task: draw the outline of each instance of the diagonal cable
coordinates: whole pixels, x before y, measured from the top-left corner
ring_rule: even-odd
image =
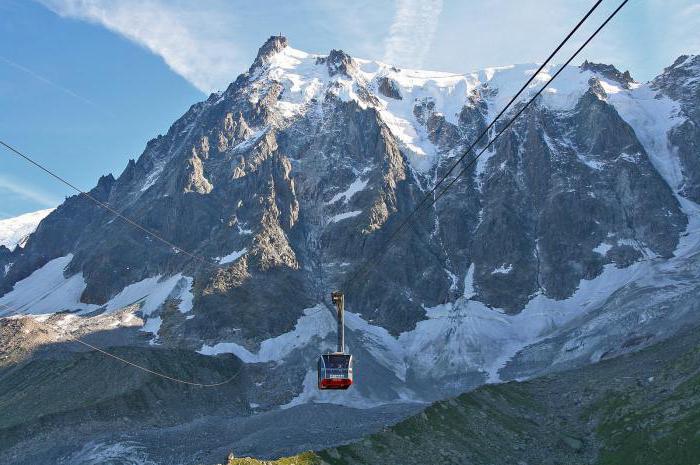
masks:
[[[219,268],[219,264],[180,247],[153,231],[121,213],[109,205],[101,201],[89,193],[81,190],[63,177],[62,177],[13,146],[0,139],[0,144],[26,161],[40,169],[97,205],[118,217],[127,223],[175,250],[186,255],[200,263],[214,267]]]
[[[544,90],[571,62],[609,22],[622,8],[630,0],[624,0],[570,57],[565,63],[516,113],[473,159],[472,158],[447,185],[444,189],[427,204],[425,202],[437,189],[443,183],[447,177],[466,156],[476,144],[478,140],[473,143],[426,196],[419,203],[389,237],[384,243],[372,261],[368,261],[346,280],[345,286],[348,286],[358,278],[366,273],[375,265],[381,261],[391,243],[406,226],[417,212],[425,205],[429,207],[435,204],[445,193],[478,159],[523,112]],[[515,98],[513,98],[479,137],[479,139],[489,130],[504,113],[507,108],[514,102]],[[555,52],[559,50],[581,24],[582,20],[577,25],[558,46]],[[535,73],[521,89],[520,93],[538,73]],[[584,19],[588,17],[593,11],[589,11]],[[554,53],[547,59],[549,60],[553,57]],[[597,7],[598,1],[593,8]],[[540,69],[547,63],[546,61]]]

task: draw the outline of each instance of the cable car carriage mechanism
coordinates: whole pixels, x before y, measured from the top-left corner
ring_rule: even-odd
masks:
[[[318,361],[318,388],[322,390],[329,389],[347,389],[352,385],[353,381],[352,355],[345,353],[344,338],[344,294],[338,290],[331,293],[331,299],[337,310],[338,338],[338,342],[337,351],[321,355]]]

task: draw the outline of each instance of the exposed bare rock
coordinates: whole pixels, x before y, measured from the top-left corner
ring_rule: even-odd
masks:
[[[205,178],[202,161],[197,154],[197,152],[193,147],[192,156],[188,161],[188,171],[186,183],[184,188],[184,192],[195,192],[201,194],[207,194],[211,192],[213,188],[212,184]]]
[[[630,88],[630,84],[635,82],[629,71],[620,72],[615,66],[606,64],[594,63],[585,60],[583,64],[581,64],[580,69],[593,71],[613,80],[617,81],[621,85],[626,88]]]
[[[379,79],[379,84],[378,88],[380,93],[385,96],[393,99],[402,100],[402,97],[400,91],[396,82],[389,78],[384,76]]]

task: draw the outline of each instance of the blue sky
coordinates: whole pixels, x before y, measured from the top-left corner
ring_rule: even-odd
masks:
[[[120,174],[128,159],[139,157],[147,140],[161,133],[192,104],[221,89],[248,67],[266,37],[282,32],[294,47],[319,54],[338,47],[355,56],[385,61],[401,66],[460,72],[506,64],[541,61],[593,2],[580,0],[357,0],[353,2],[312,0],[243,2],[235,0],[0,0],[0,138],[27,152],[85,190],[91,188],[102,173]],[[680,54],[700,52],[700,2],[687,0],[632,0],[581,57],[613,64],[630,71],[640,82],[652,78]],[[0,218],[57,205],[72,191],[4,151],[0,155]],[[592,27],[619,2],[604,0],[599,12],[589,21]]]

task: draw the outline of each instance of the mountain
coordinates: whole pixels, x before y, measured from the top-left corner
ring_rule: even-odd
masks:
[[[94,421],[112,433],[147,427],[148,415],[128,414],[131,423],[111,420],[137,397],[146,412],[177,407],[179,395],[193,396],[220,425],[243,416],[266,432],[261,436],[236,435],[236,447],[247,453],[291,452],[352,439],[413,412],[420,404],[456,395],[485,383],[528,378],[604,360],[659,343],[698,321],[700,222],[698,145],[700,56],[682,56],[649,83],[641,83],[610,65],[591,63],[566,68],[548,89],[454,185],[438,203],[422,212],[381,256],[381,245],[538,66],[514,65],[459,75],[404,69],[348,56],[340,50],[317,56],[291,48],[284,37],[271,37],[261,48],[252,66],[226,89],[191,107],[166,133],[150,141],[139,158],[129,162],[120,176],[104,175],[89,193],[201,260],[167,246],[79,196],[71,197],[45,218],[23,246],[6,255],[7,272],[0,282],[0,317],[25,312],[74,334],[193,379],[197,373],[212,383],[231,371],[200,368],[208,356],[221,355],[243,371],[233,390],[242,402],[235,413],[221,398],[172,387],[160,398],[155,380],[100,390],[103,408],[91,411],[79,397],[61,403],[51,417],[31,416],[7,430],[6,445],[58,429],[64,417],[89,429]],[[27,390],[37,383],[51,393],[56,379],[94,380],[93,359],[60,334],[46,335],[27,318],[4,318],[0,380],[20,370]],[[335,346],[335,324],[328,294],[336,288],[346,292],[347,343],[356,358],[357,384],[343,396],[316,390],[315,357]],[[331,425],[340,408],[328,404],[342,404],[349,429],[327,437],[320,425]],[[169,435],[172,445],[202,429],[193,420]],[[153,420],[161,428],[182,425],[196,410]],[[534,80],[523,99],[533,94],[558,69],[552,65]],[[67,368],[40,360],[71,360],[69,377],[37,377]],[[308,428],[278,432],[282,420]],[[69,437],[66,443],[79,448],[86,437]],[[154,440],[145,429],[139,444]],[[131,376],[132,367],[123,366],[120,376]]]

